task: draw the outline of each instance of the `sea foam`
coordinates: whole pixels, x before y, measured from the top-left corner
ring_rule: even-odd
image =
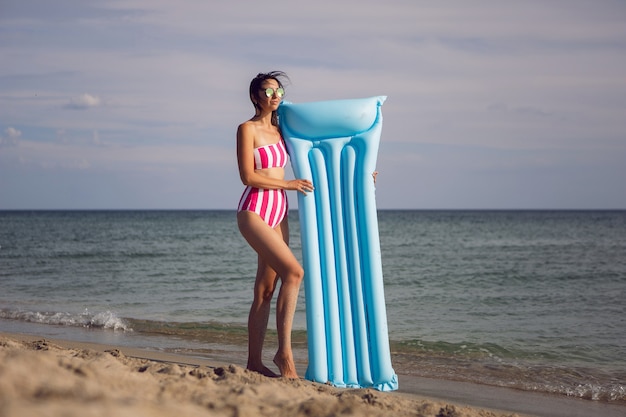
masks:
[[[118,331],[132,331],[132,329],[124,319],[118,317],[116,313],[109,310],[95,313],[90,312],[87,308],[82,313],[62,312],[45,312],[37,311],[9,310],[5,309],[0,311],[0,318],[42,324],[81,327],[97,329],[104,329]]]

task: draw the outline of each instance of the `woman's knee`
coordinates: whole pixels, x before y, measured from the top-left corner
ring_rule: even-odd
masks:
[[[302,267],[298,264],[291,267],[288,272],[282,280],[284,284],[289,284],[300,285],[303,279],[304,275],[304,271]]]
[[[270,302],[272,299],[276,289],[276,285],[275,284],[269,287],[266,287],[262,293],[262,297],[265,302]]]
[[[269,304],[271,301],[273,297],[275,290],[275,288],[264,288],[262,289],[258,289],[255,293],[255,297],[258,303],[263,304]]]
[[[262,276],[257,278],[257,282],[255,286],[255,295],[260,301],[264,303],[268,303],[272,300],[276,287],[277,278],[275,272],[272,279]],[[261,279],[265,277],[267,279]]]

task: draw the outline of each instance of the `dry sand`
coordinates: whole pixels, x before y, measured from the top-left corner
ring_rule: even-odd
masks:
[[[129,348],[119,350],[114,347],[69,341],[48,341],[32,336],[0,333],[0,417],[35,416],[41,417],[142,416],[213,416],[246,417],[353,416],[504,417],[531,415],[468,406],[400,392],[385,393],[370,389],[341,389],[304,380],[291,380],[264,377],[235,365],[214,365],[197,358]],[[553,404],[570,415],[580,415],[571,410],[583,410],[575,406],[567,411],[558,406],[560,398],[550,398],[548,408]],[[528,397],[523,397],[521,401],[528,401]],[[536,415],[552,415],[548,412]]]

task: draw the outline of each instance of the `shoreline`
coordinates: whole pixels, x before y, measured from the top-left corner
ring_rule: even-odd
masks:
[[[107,382],[115,386],[118,380],[127,380],[133,377],[132,367],[143,361],[150,364],[141,366],[151,368],[167,365],[190,374],[204,370],[215,377],[212,372],[226,373],[230,382],[223,388],[230,392],[246,391],[253,385],[254,391],[271,393],[284,390],[291,392],[289,399],[278,400],[274,407],[282,407],[295,401],[301,409],[311,406],[318,407],[317,412],[339,400],[337,407],[347,401],[352,408],[341,411],[347,415],[383,415],[388,412],[400,416],[484,416],[567,417],[599,415],[611,417],[623,415],[626,410],[624,406],[547,394],[528,392],[463,382],[399,375],[400,389],[389,394],[370,389],[342,389],[303,380],[290,381],[263,377],[245,370],[245,357],[220,362],[189,355],[98,343],[46,338],[31,334],[0,332],[0,354],[11,349],[12,363],[16,356],[25,362],[23,366],[13,365],[8,373],[5,368],[9,365],[5,354],[0,362],[1,383],[5,392],[16,391],[23,378],[35,385],[54,379],[52,375],[29,375],[26,364],[50,350],[65,361],[75,361],[77,356],[85,356],[85,367],[103,358],[114,360],[117,354],[122,363],[131,363],[130,368],[122,369],[108,379],[86,377],[89,382],[107,392]],[[206,408],[208,402],[212,404],[210,389],[193,383],[193,378],[187,377],[186,390],[205,394],[194,393],[190,398],[184,397],[183,402],[191,410]],[[5,414],[0,406],[0,416],[18,415],[22,412],[36,410],[35,406],[42,406],[41,398],[33,397],[15,398],[0,394],[0,403],[18,404],[17,412]],[[244,394],[243,404],[251,413],[242,415],[277,415],[265,401],[255,397],[254,393]],[[68,398],[43,399],[49,405],[63,403],[80,414],[83,407],[99,405],[75,400],[76,392],[67,392]],[[179,388],[170,384],[171,375],[157,371],[152,382],[173,395]],[[133,400],[149,409],[163,400],[149,396]],[[229,409],[242,402],[228,393],[226,398],[215,403]],[[125,407],[125,402],[110,404],[110,397],[105,407]],[[62,361],[56,360],[45,365],[54,368]],[[90,371],[96,374],[104,370],[101,365]],[[326,410],[322,415],[331,415],[339,410]],[[193,399],[198,395],[206,398],[199,403]],[[297,369],[301,376],[305,369]],[[308,414],[295,412],[295,416]],[[99,394],[106,399],[108,394]],[[204,379],[198,379],[200,385]]]

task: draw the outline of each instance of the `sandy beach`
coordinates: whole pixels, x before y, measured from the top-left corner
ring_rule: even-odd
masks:
[[[341,389],[304,380],[287,380],[279,378],[268,378],[246,370],[241,365],[208,363],[201,358],[128,348],[118,349],[112,346],[61,340],[45,340],[32,335],[0,333],[0,417],[33,415],[42,416],[259,416],[361,416],[486,417],[560,415],[620,415],[621,407],[551,396],[534,396],[530,393],[495,392],[489,387],[460,388],[447,381],[443,389],[453,401],[428,396],[442,394],[436,383],[404,379],[405,389],[398,392],[385,393],[369,389]],[[537,408],[537,414],[508,411],[507,404],[519,408],[520,403]],[[481,392],[491,393],[482,400],[493,403],[495,408],[470,406],[472,397],[480,402]],[[427,395],[417,395],[421,388]]]
[[[117,349],[97,350],[72,341],[73,347],[65,347],[53,342],[30,337],[19,337],[3,335],[0,339],[0,416],[173,416],[335,416],[446,416],[489,417],[518,415],[454,405],[432,400],[420,399],[397,393],[383,393],[373,390],[340,389],[303,380],[291,380],[267,378],[236,365],[198,365],[184,362],[186,358],[132,351],[127,354]]]

